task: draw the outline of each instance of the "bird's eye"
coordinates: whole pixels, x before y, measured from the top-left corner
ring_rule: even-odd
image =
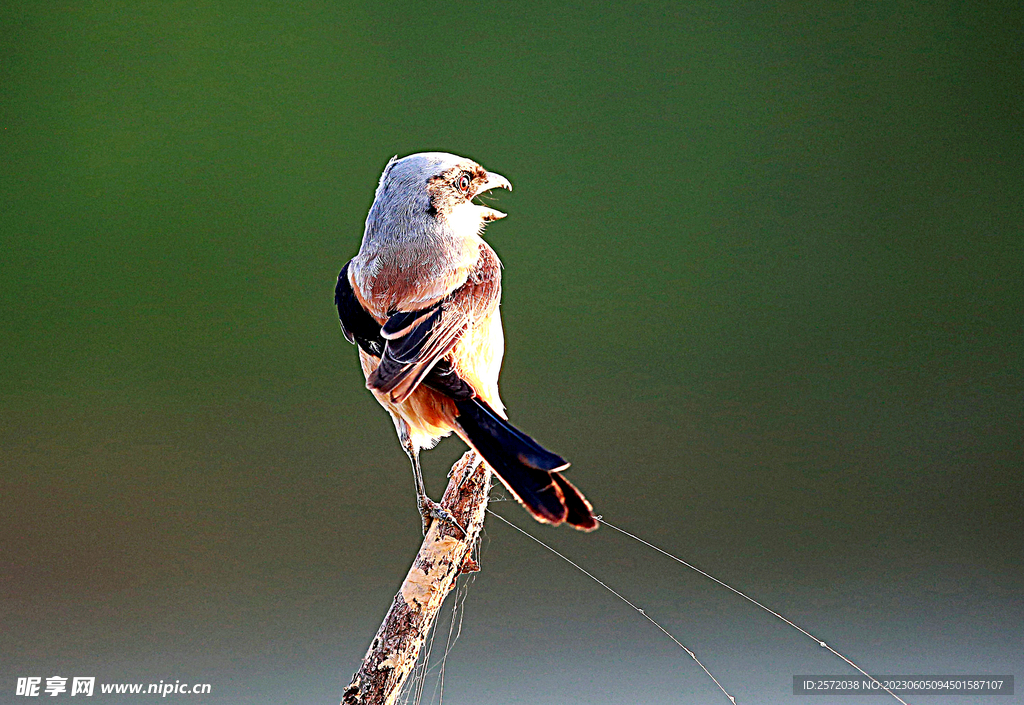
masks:
[[[457,180],[456,185],[460,192],[467,193],[470,187],[471,183],[471,179],[470,175],[464,172],[459,176]]]

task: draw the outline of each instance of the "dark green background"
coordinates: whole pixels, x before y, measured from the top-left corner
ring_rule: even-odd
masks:
[[[335,273],[356,251],[378,176],[391,155],[438,149],[471,156],[516,184],[493,201],[510,216],[486,232],[505,264],[503,394],[515,422],[573,461],[571,476],[603,515],[747,590],[877,674],[1024,673],[1022,432],[1024,320],[1024,56],[1020,7],[956,3],[459,4],[4,2],[0,17],[0,702],[13,701],[16,676],[93,675],[101,682],[208,681],[215,703],[334,703],[349,680],[420,541],[411,477],[388,418],[369,395],[331,307]],[[726,703],[688,657],[628,608],[559,559],[492,519],[483,544],[483,570],[469,588],[462,635],[448,659],[445,703]],[[741,703],[790,703],[793,674],[851,672],[817,645],[727,592],[604,529],[590,536],[538,526],[510,502],[494,509],[559,548],[638,603],[695,651]],[[428,489],[437,496],[461,444],[451,439],[426,457]]]

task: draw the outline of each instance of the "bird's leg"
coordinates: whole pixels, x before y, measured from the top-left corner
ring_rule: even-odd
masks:
[[[419,511],[422,519],[423,534],[427,535],[432,519],[439,519],[446,522],[457,530],[462,537],[466,537],[466,531],[454,518],[451,514],[438,503],[431,500],[426,494],[419,459],[419,450],[410,440],[407,435],[403,434],[402,444],[412,463]]]

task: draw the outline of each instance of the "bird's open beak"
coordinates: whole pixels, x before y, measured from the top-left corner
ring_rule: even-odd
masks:
[[[503,188],[512,191],[512,184],[502,175],[492,172],[487,172],[487,177],[485,181],[477,191],[478,196],[485,192],[495,188]],[[506,214],[498,210],[483,206],[477,206],[483,209],[482,217],[485,222],[488,222],[504,218]]]

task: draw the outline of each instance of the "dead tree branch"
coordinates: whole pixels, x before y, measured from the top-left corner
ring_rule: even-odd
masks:
[[[472,549],[483,525],[491,477],[486,465],[478,462],[475,454],[470,450],[453,466],[449,482],[441,503],[467,531],[466,537],[457,538],[457,530],[437,519],[433,522],[405,579],[350,685],[344,691],[342,705],[393,705],[415,663],[445,598],[454,586],[459,574],[480,569],[472,557]]]

